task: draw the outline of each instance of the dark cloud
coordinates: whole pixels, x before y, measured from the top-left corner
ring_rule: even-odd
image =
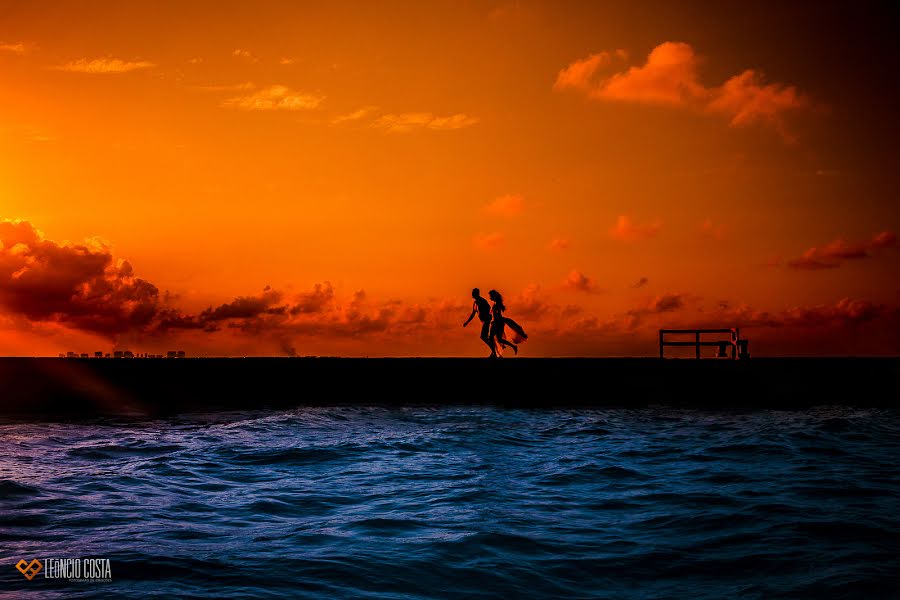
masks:
[[[0,229],[0,305],[9,312],[21,315],[32,321],[55,322],[71,328],[84,330],[110,337],[129,330],[146,327],[154,321],[162,307],[159,290],[152,284],[135,276],[129,261],[114,261],[108,244],[95,240],[82,244],[58,244],[44,238],[40,231],[26,221],[1,221]]]
[[[238,296],[232,301],[213,308],[206,309],[199,315],[199,319],[204,322],[213,322],[231,319],[248,319],[264,314],[282,314],[286,311],[286,307],[274,307],[281,299],[283,295],[267,286],[262,293],[256,296]]]
[[[316,283],[312,291],[295,297],[294,302],[289,311],[293,315],[302,314],[319,313],[326,309],[334,299],[334,291],[330,282]]]
[[[684,307],[685,303],[684,295],[676,293],[666,293],[654,299],[649,309],[652,313],[661,313],[675,311]]]
[[[375,349],[374,354],[394,353],[397,348],[416,348],[429,354],[465,352],[468,332],[459,326],[471,307],[464,295],[456,299],[431,298],[418,303],[370,298],[362,289],[340,298],[329,282],[318,283],[303,292],[266,288],[257,294],[243,295],[192,313],[171,305],[178,298],[137,277],[130,262],[113,258],[108,244],[91,240],[81,244],[58,244],[48,240],[28,222],[0,221],[0,314],[10,326],[23,331],[54,331],[57,324],[70,330],[99,334],[115,340],[154,339],[161,343],[175,340],[197,350],[244,354],[280,352],[289,356],[337,351],[348,354]],[[627,311],[609,316],[587,314],[578,304],[560,304],[538,285],[530,285],[520,292],[507,295],[508,315],[529,330],[531,348],[540,353],[597,355],[626,352],[653,352],[655,328],[664,322],[668,326],[738,326],[753,331],[754,340],[777,340],[777,347],[818,354],[818,347],[874,352],[900,348],[900,311],[865,299],[844,299],[833,305],[801,306],[766,312],[721,301],[709,311],[687,310],[700,300],[675,291],[648,298]],[[896,237],[886,232],[867,241],[863,247],[845,242],[833,243],[816,252],[816,258],[825,261],[851,260],[897,245]],[[594,289],[591,279],[576,271],[572,286],[582,292]],[[634,287],[643,287],[648,281],[642,277]]]
[[[592,278],[577,270],[572,270],[568,275],[565,284],[568,288],[579,292],[592,293],[597,291],[596,283]]]

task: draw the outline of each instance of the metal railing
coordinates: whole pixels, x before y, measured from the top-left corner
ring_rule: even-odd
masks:
[[[750,340],[740,339],[740,328],[724,328],[720,329],[659,329],[659,357],[664,358],[664,347],[695,347],[695,358],[700,359],[701,347],[718,347],[717,358],[727,357],[727,349],[731,349],[731,360],[749,358],[748,344]],[[707,334],[730,334],[730,340],[702,341],[701,336]],[[680,340],[674,341],[666,340],[666,335],[674,335],[678,336],[693,335],[694,341]]]

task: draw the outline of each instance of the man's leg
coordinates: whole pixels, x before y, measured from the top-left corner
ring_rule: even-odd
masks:
[[[490,326],[490,322],[482,322],[481,338],[484,343],[491,349],[491,354],[492,356],[496,354],[496,350],[493,339],[489,335]]]

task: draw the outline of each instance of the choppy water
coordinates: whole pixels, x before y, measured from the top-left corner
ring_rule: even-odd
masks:
[[[457,407],[392,409],[343,407],[185,417],[147,422],[0,425],[0,591],[2,597],[108,597],[493,598],[646,598],[897,597],[900,566],[900,413],[891,411],[826,408],[811,411],[734,413],[660,409],[555,411]],[[20,557],[110,557],[112,583],[25,580],[13,567]]]

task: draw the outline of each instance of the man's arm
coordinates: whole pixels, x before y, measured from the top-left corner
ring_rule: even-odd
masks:
[[[473,307],[472,312],[469,316],[467,320],[464,322],[463,327],[466,327],[472,319],[473,319],[477,312],[477,308],[473,302]]]

